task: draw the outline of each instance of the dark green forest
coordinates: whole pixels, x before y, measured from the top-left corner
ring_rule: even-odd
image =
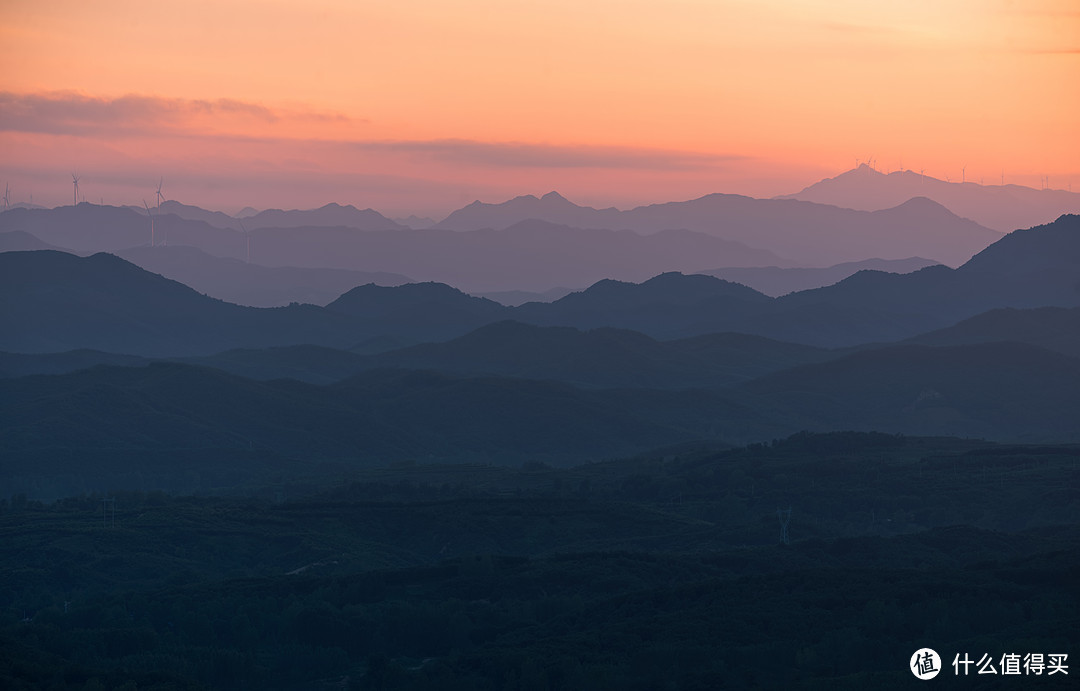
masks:
[[[18,495],[0,501],[0,686],[12,689],[170,689],[207,688],[487,689],[906,688],[919,682],[907,670],[909,656],[921,646],[937,649],[946,668],[933,684],[987,688],[1068,687],[1073,676],[955,678],[949,665],[955,653],[1074,653],[1080,622],[1080,445],[1005,445],[969,440],[863,433],[799,434],[769,443],[733,448],[686,445],[641,456],[560,469],[533,461],[519,466],[409,464],[357,470],[318,485],[266,482],[227,496],[185,496],[154,492],[96,493],[44,503]],[[789,544],[782,544],[778,509],[790,508]]]

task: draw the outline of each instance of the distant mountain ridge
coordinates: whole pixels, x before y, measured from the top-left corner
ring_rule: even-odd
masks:
[[[435,228],[460,231],[479,228],[504,229],[526,220],[540,220],[587,228],[624,229],[646,234],[675,229],[694,231],[759,248],[794,261],[790,265],[825,266],[875,257],[894,259],[922,256],[956,266],[1001,237],[1000,233],[955,215],[943,206],[925,198],[908,199],[892,208],[870,212],[794,200],[767,200],[727,194],[711,194],[694,200],[648,205],[624,211],[577,206],[554,192],[537,199],[533,196],[518,197],[498,205],[475,202],[452,213]]]
[[[864,163],[833,178],[826,178],[794,194],[782,195],[775,198],[806,201],[868,211],[892,208],[914,197],[926,197],[944,206],[957,215],[1002,232],[1048,223],[1063,214],[1080,213],[1080,194],[1062,190],[1038,190],[1015,184],[985,185],[971,181],[961,182],[940,180],[911,170],[897,171],[884,174]]]
[[[419,280],[446,283],[470,292],[492,292],[512,286],[521,290],[544,291],[556,286],[583,286],[606,277],[638,281],[669,270],[696,271],[726,260],[735,265],[786,264],[785,260],[772,253],[698,232],[673,231],[660,235],[641,235],[635,232],[576,228],[530,219],[500,231],[482,230],[459,232],[428,230],[360,233],[342,228],[262,229],[253,233],[253,253],[261,264],[377,270],[407,275]]]
[[[892,260],[874,259],[839,264],[825,268],[735,267],[721,268],[699,272],[708,275],[743,284],[772,297],[777,297],[794,292],[832,285],[862,270],[870,270],[901,274],[908,273],[937,264],[935,262],[917,257]]]
[[[324,305],[336,299],[343,293],[358,285],[373,283],[386,286],[400,285],[412,282],[407,276],[384,272],[366,272],[343,269],[284,267],[268,267],[228,257],[214,257],[194,247],[173,245],[166,247],[136,247],[114,253],[147,270],[185,284],[206,295],[240,305],[258,307],[280,307],[294,302]]]
[[[152,226],[145,214],[122,208],[85,204],[48,210],[14,210],[0,214],[0,231],[28,232],[42,242],[81,253],[118,252],[151,245],[190,246],[217,257],[243,259],[268,267],[326,268],[409,276],[416,280],[445,282],[474,293],[511,289],[542,292],[558,286],[582,287],[606,277],[639,281],[668,270],[692,272],[716,266],[790,265],[782,256],[698,232],[676,231],[644,237],[634,232],[575,228],[539,221],[524,221],[505,231],[476,231],[457,233],[434,230],[360,230],[343,226],[316,226],[289,228],[247,226],[248,233],[213,226],[204,220],[186,220],[174,214],[155,214]],[[264,296],[259,304],[273,304]]]
[[[372,209],[358,209],[351,205],[342,206],[336,203],[329,203],[316,209],[304,210],[288,210],[270,209],[261,211],[245,219],[245,226],[250,230],[262,228],[333,227],[344,227],[367,231],[404,230],[408,227],[391,220]]]

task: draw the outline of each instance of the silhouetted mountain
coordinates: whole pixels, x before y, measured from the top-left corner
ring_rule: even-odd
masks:
[[[406,227],[391,220],[371,209],[357,209],[350,205],[342,206],[335,203],[329,203],[317,209],[307,210],[290,210],[286,211],[275,209],[265,210],[244,219],[244,224],[250,230],[261,228],[341,227],[367,231],[402,230]]]
[[[259,307],[279,307],[295,302],[325,305],[353,287],[369,283],[390,286],[411,282],[408,278],[398,274],[331,269],[284,267],[268,267],[247,263],[239,259],[214,257],[194,247],[174,246],[164,247],[138,247],[119,251],[115,254],[147,270],[180,282],[206,295],[237,304]]]
[[[140,356],[119,354],[84,349],[55,353],[32,354],[0,352],[0,377],[19,377],[37,374],[63,374],[102,365],[109,365],[131,367],[149,365],[149,360]]]
[[[452,233],[435,230],[362,230],[340,226],[253,229],[258,218],[299,220],[291,211],[248,219],[248,234],[161,212],[153,217],[153,236],[156,245],[191,246],[218,257],[247,258],[262,266],[341,269],[393,273],[450,284],[475,293],[505,290],[545,291],[557,286],[584,286],[605,278],[637,282],[666,271],[696,272],[720,266],[790,266],[783,254],[753,248],[764,242],[777,242],[805,255],[808,262],[825,246],[843,246],[852,257],[860,260],[878,244],[878,235],[917,246],[927,237],[950,236],[924,212],[906,213],[921,204],[913,201],[903,208],[870,214],[796,202],[763,201],[717,194],[694,202],[637,209],[632,213],[649,232],[574,228],[537,220],[522,221],[506,229]],[[27,231],[47,243],[80,252],[119,251],[150,244],[152,228],[144,212],[86,204],[39,211],[13,210],[0,215],[0,231]],[[662,230],[666,218],[675,228],[698,225],[698,230]],[[276,297],[261,298],[257,304],[270,304]],[[656,220],[650,214],[664,222],[657,228],[649,228]],[[730,235],[742,235],[742,239],[724,239]],[[725,237],[715,237],[720,226]],[[334,213],[321,220],[334,220]]]
[[[64,251],[64,249],[42,241],[31,234],[23,231],[10,231],[0,233],[0,252],[17,251],[50,250]]]
[[[270,348],[230,350],[212,355],[176,359],[188,364],[215,368],[243,377],[258,380],[293,379],[312,384],[332,384],[375,368],[370,357],[345,350],[313,345],[294,345]]]
[[[1050,224],[1011,233],[956,270],[937,265],[904,275],[870,271],[860,272],[832,286],[787,295],[777,300],[777,307],[789,317],[812,320],[823,334],[846,329],[849,343],[902,340],[923,332],[939,329],[994,308],[1005,307],[1023,308],[1049,306],[1071,307],[1080,305],[1080,277],[1074,268],[1080,263],[1080,216],[1067,215]],[[830,345],[842,345],[833,341],[795,339],[782,323],[776,322],[755,332],[779,339]]]
[[[1059,190],[1038,190],[1018,185],[985,185],[973,182],[948,182],[908,170],[882,174],[864,163],[833,178],[824,179],[795,194],[781,196],[776,199],[793,199],[871,211],[895,207],[914,197],[924,197],[932,199],[961,217],[971,219],[984,226],[1005,232],[1049,222],[1063,214],[1080,212],[1080,194]]]
[[[245,219],[257,215],[261,211],[258,209],[256,209],[250,206],[246,206],[235,214],[234,213],[234,218],[241,219]]]
[[[722,386],[802,363],[819,361],[828,357],[828,353],[815,348],[738,334],[714,334],[685,340],[660,342],[634,331],[606,328],[582,332],[569,327],[536,327],[510,320],[484,326],[463,337],[444,343],[424,344],[371,356],[368,366],[390,366],[411,369],[423,369],[468,376],[493,375],[556,380],[580,386],[604,388],[681,388]]]
[[[930,435],[967,436],[1001,440],[1027,440],[1080,441],[1080,431],[1076,424],[1080,403],[1080,360],[1019,343],[987,343],[954,347],[900,346],[867,351],[823,363],[806,365],[762,377],[739,388],[752,398],[748,403],[782,417],[791,425],[815,431],[850,429]]]
[[[172,200],[165,200],[157,207],[150,210],[156,214],[172,214],[187,220],[201,221],[214,227],[238,231],[242,229],[242,225],[236,218],[222,212],[207,210],[196,206],[183,204]],[[135,211],[146,213],[142,209],[134,208]]]
[[[370,284],[356,287],[326,306],[327,310],[354,318],[360,322],[379,324],[385,333],[391,335],[393,344],[400,346],[431,340],[444,340],[462,335],[482,325],[505,318],[509,309],[487,299],[473,297],[444,284],[432,283],[420,283],[388,288]],[[392,342],[382,341],[379,349],[386,350]],[[361,350],[367,350],[364,344],[358,344]]]
[[[602,326],[631,329],[661,339],[682,338],[705,333],[734,332],[755,334],[778,340],[827,347],[844,347],[864,343],[897,341],[947,326],[996,307],[1080,306],[1080,280],[1074,268],[1080,264],[1080,216],[1064,216],[1052,224],[1013,233],[956,270],[934,265],[905,275],[863,270],[832,286],[793,293],[774,299],[745,287],[705,275],[691,276],[669,274],[638,285],[605,281],[549,304],[533,303],[516,308],[512,318],[529,323],[594,328]]]
[[[916,257],[894,260],[868,259],[863,261],[844,263],[825,268],[736,267],[722,268],[699,272],[708,275],[743,284],[772,297],[778,297],[789,293],[831,285],[844,279],[862,270],[874,270],[900,274],[909,273],[936,264],[936,262]]]
[[[89,204],[84,202],[76,206],[66,206],[53,209],[16,209],[0,214],[0,231],[24,231],[49,244],[79,253],[110,252],[151,244],[151,223],[144,210]],[[212,226],[203,221],[184,219],[174,214],[154,213],[153,236],[155,244],[182,245],[195,246],[212,255],[243,257],[246,247],[242,233]]]
[[[236,347],[315,343],[344,346],[373,334],[354,320],[309,304],[271,309],[242,307],[207,297],[181,284],[143,270],[113,255],[97,254],[85,258],[54,251],[0,253],[0,322],[6,326],[0,333],[0,350],[19,352],[56,352],[79,349],[157,356],[210,353]]]
[[[537,221],[524,222],[509,230],[456,233],[428,230],[362,230],[340,226],[253,229],[258,218],[278,218],[261,214],[246,221],[247,233],[212,226],[203,220],[186,220],[174,214],[159,213],[154,216],[154,238],[157,245],[196,247],[213,256],[246,259],[261,266],[342,269],[382,274],[395,273],[423,280],[444,282],[475,292],[512,289],[545,291],[559,285],[584,286],[605,278],[639,281],[667,270],[695,271],[719,265],[737,266],[785,263],[776,255],[699,233],[674,231],[643,237],[633,232],[576,229]],[[150,219],[130,209],[84,205],[39,211],[14,210],[0,215],[0,230],[29,232],[45,242],[85,254],[100,251],[118,252],[151,244]],[[140,261],[195,283],[195,274],[140,252]],[[264,295],[245,293],[244,301],[262,305],[275,304],[283,298],[280,292],[271,290]],[[238,293],[221,290],[221,283],[206,278],[211,293],[233,297]],[[281,212],[293,221],[299,218],[291,212]],[[322,220],[334,220],[334,213]]]
[[[683,338],[696,335],[737,330],[729,327],[755,315],[772,310],[772,299],[747,287],[710,276],[666,273],[639,284],[608,280],[600,281],[583,291],[573,293],[552,303],[528,303],[513,310],[513,318],[529,323],[552,326],[571,326],[581,329],[612,327],[639,331],[655,338],[666,339]]]
[[[389,368],[427,370],[458,376],[499,376],[558,381],[588,388],[684,388],[725,386],[792,366],[837,357],[829,351],[740,334],[712,334],[683,340],[659,342],[636,332],[605,328],[584,332],[568,327],[540,327],[509,321],[491,323],[461,337],[446,342],[423,344],[371,355],[311,345],[231,350],[211,355],[172,359],[218,369],[251,379],[266,380],[289,378],[316,384],[333,383],[373,369]],[[0,353],[0,376],[24,376],[30,374],[60,374],[103,364],[135,366],[148,364],[147,358],[85,350],[61,353],[37,354]]]
[[[1028,344],[1080,358],[1080,308],[1043,307],[1032,309],[1017,309],[1011,308],[995,309],[960,322],[953,326],[909,339],[910,343],[938,346],[971,344],[993,342],[1015,342]]]
[[[429,229],[436,225],[436,220],[426,217],[420,217],[413,215],[404,218],[396,218],[392,219],[397,223],[408,228],[416,230]]]
[[[530,302],[550,302],[564,297],[575,290],[563,287],[558,287],[542,292],[534,292],[518,290],[508,291],[498,291],[482,293],[474,293],[475,296],[490,299],[506,306],[515,307]]]
[[[461,231],[483,229],[504,229],[526,220],[543,220],[551,223],[582,228],[604,228],[617,230],[631,228],[623,222],[624,212],[614,208],[600,210],[574,204],[553,190],[539,198],[533,195],[522,195],[502,203],[493,204],[476,201],[452,213],[434,226],[435,228]]]
[[[1014,306],[1071,306],[1080,301],[1080,272],[1076,271],[1080,255],[1080,215],[1062,215],[1053,222],[1031,228],[1014,231],[976,255],[959,270],[964,276],[994,276],[1007,282],[1000,290],[1014,293],[1029,301],[1030,305],[1009,305]]]
[[[724,332],[755,334],[777,340],[829,347],[896,341],[944,327],[996,307],[1079,306],[1080,292],[1075,266],[1080,265],[1080,216],[1066,216],[1046,226],[1014,233],[957,270],[935,265],[907,275],[863,271],[829,287],[771,298],[744,286],[708,276],[667,273],[639,284],[606,280],[549,304],[529,303],[513,309],[470,296],[444,285],[418,284],[389,288],[362,285],[321,310],[311,305],[258,311],[208,299],[180,285],[141,271],[119,259],[75,257],[56,252],[0,253],[9,328],[0,337],[0,350],[23,352],[63,351],[82,348],[150,355],[205,354],[238,347],[264,347],[307,343],[372,352],[457,337],[483,325],[508,318],[541,326],[610,327],[634,330],[661,340]],[[465,234],[430,231],[450,237]]]
[[[593,230],[573,228],[540,221],[525,221],[503,231],[451,232],[436,230],[360,233],[344,228],[265,229],[253,232],[252,253],[261,264],[315,267],[330,267],[388,271],[449,284],[474,293],[511,288],[542,291],[561,285],[587,285],[606,277],[628,280],[642,280],[666,270],[694,271],[721,263],[748,265],[783,263],[778,256],[700,233],[673,231],[645,237],[629,231]]]
[[[956,266],[997,239],[1001,234],[955,215],[941,205],[926,199],[909,200],[887,210],[867,212],[791,200],[764,200],[736,195],[712,194],[694,200],[644,206],[625,211],[579,207],[553,193],[540,198],[522,196],[500,205],[476,202],[451,214],[436,227],[455,230],[485,228],[502,229],[527,219],[539,219],[582,227],[625,229],[646,233],[677,229],[697,231],[775,253],[800,265],[826,266],[873,257],[896,259],[920,256]]]

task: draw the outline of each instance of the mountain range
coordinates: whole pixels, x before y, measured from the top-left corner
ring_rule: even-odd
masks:
[[[155,213],[175,215],[186,220],[201,221],[218,228],[249,231],[261,228],[287,228],[311,226],[342,227],[364,230],[400,230],[408,227],[394,221],[371,209],[358,209],[353,206],[330,203],[316,209],[304,210],[288,210],[272,209],[259,211],[243,216],[230,216],[221,212],[210,211],[168,199],[154,209]],[[136,207],[130,207],[136,211],[141,211]]]
[[[671,231],[645,237],[629,231],[575,229],[541,221],[526,221],[503,231],[484,230],[456,233],[433,230],[360,230],[342,226],[319,226],[288,228],[266,227],[243,232],[211,226],[206,221],[184,219],[174,214],[155,215],[153,233],[157,245],[193,247],[217,257],[247,260],[262,266],[359,271],[371,274],[400,274],[417,280],[446,282],[475,293],[509,289],[543,291],[559,286],[582,287],[606,277],[637,281],[667,270],[696,271],[716,266],[791,265],[775,254],[697,232]],[[83,204],[49,210],[14,210],[0,214],[0,237],[11,232],[29,233],[43,243],[80,253],[123,252],[141,247],[149,249],[152,231],[147,217],[129,209]],[[280,298],[274,293],[251,300],[256,304],[273,304]],[[151,262],[151,255],[139,254],[149,268],[168,265],[164,261]],[[175,274],[189,279],[189,271]],[[235,295],[232,289],[218,297]]]
[[[698,272],[745,285],[772,297],[777,297],[794,292],[832,285],[860,271],[869,270],[900,274],[910,273],[938,263],[913,256],[907,259],[888,260],[871,259],[855,262],[847,262],[824,268],[778,267],[772,266],[750,267],[727,267]]]
[[[574,464],[646,453],[661,447],[705,443],[713,446],[771,439],[801,430],[875,430],[894,433],[961,436],[1018,442],[1080,442],[1074,416],[1080,405],[1080,360],[1025,344],[993,343],[950,347],[904,346],[873,350],[778,371],[729,388],[664,390],[643,388],[588,389],[554,381],[488,376],[459,376],[407,369],[373,369],[332,384],[314,385],[288,379],[258,381],[207,367],[178,363],[152,363],[142,366],[100,366],[59,375],[0,379],[0,447],[4,454],[0,486],[45,481],[53,491],[84,492],[97,487],[193,486],[202,490],[241,484],[281,472],[297,478],[321,473],[342,474],[395,462],[520,464],[530,462]]]
[[[1043,224],[1063,214],[1080,214],[1080,193],[1062,190],[1038,189],[1013,184],[987,185],[968,181],[956,182],[937,179],[911,170],[893,171],[885,175],[864,163],[833,178],[826,178],[794,194],[784,195],[776,198],[806,201],[854,209],[873,211],[894,207],[914,197],[925,197],[933,200],[960,216],[1002,232]]]
[[[1,484],[14,487],[46,481],[66,491],[86,491],[105,481],[111,486],[234,487],[259,478],[325,476],[396,461],[575,464],[702,444],[715,447],[767,440],[797,432],[851,429],[906,434],[963,436],[1024,443],[1080,442],[1075,421],[1080,405],[1080,216],[1064,216],[1053,223],[1009,234],[957,269],[935,265],[904,275],[863,270],[834,285],[773,298],[742,285],[710,276],[665,273],[638,284],[605,280],[555,301],[510,308],[439,283],[355,286],[325,306],[245,307],[217,300],[107,253],[82,257],[51,250],[0,252],[0,415]]]
[[[269,267],[246,262],[237,258],[212,256],[195,247],[172,245],[165,247],[140,246],[114,252],[120,257],[149,271],[179,282],[209,296],[235,304],[258,307],[277,307],[296,302],[325,305],[353,287],[370,283],[386,286],[394,286],[412,282],[410,278],[399,274],[326,268],[305,268],[286,266]]]
[[[459,231],[479,228],[504,229],[531,218],[582,228],[609,228],[631,230],[646,234],[675,229],[691,230],[764,249],[807,266],[824,266],[870,258],[899,259],[920,256],[956,266],[1000,237],[999,233],[957,216],[944,207],[924,197],[906,200],[891,209],[869,212],[793,200],[768,200],[728,194],[713,194],[689,201],[648,205],[624,211],[578,206],[553,192],[537,198],[528,194],[497,205],[475,202],[451,214],[434,227]]]
[[[771,298],[748,287],[703,275],[662,274],[639,284],[606,280],[550,303],[529,303],[513,309],[434,283],[389,287],[359,286],[322,308],[306,304],[274,309],[246,308],[208,298],[183,285],[146,272],[118,258],[103,254],[84,258],[52,251],[0,253],[3,295],[0,317],[9,327],[0,336],[0,350],[19,352],[56,352],[83,348],[157,356],[209,354],[230,348],[309,344],[374,351],[457,337],[485,324],[508,319],[544,326],[611,327],[634,330],[664,340],[721,332],[736,332],[822,347],[843,347],[877,341],[895,341],[945,327],[988,310],[1004,307],[1074,307],[1080,305],[1080,216],[1065,216],[1051,224],[1010,234],[956,270],[936,265],[903,275],[864,270],[832,286]]]

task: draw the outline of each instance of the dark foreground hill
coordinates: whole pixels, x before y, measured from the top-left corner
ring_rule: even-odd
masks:
[[[34,376],[0,380],[0,450],[5,456],[4,481],[10,487],[50,487],[53,495],[110,486],[192,489],[228,488],[279,477],[321,477],[399,461],[518,463],[535,460],[568,464],[639,454],[658,447],[692,443],[726,444],[769,439],[803,429],[822,431],[851,429],[1038,442],[1080,442],[1075,422],[1080,408],[1080,360],[1023,344],[1001,343],[947,347],[905,346],[862,352],[824,363],[797,366],[729,389],[580,389],[559,382],[489,376],[457,376],[400,369],[373,370],[331,385],[317,386],[290,380],[254,381],[217,370],[174,363],[159,363],[144,367],[99,367],[58,376]]]
[[[1080,358],[1080,308],[1043,307],[1030,309],[1003,308],[990,311],[960,322],[953,326],[909,339],[911,343],[939,346],[1011,341],[1025,343]]]
[[[536,379],[552,379],[586,387],[681,388],[725,386],[799,364],[827,359],[831,353],[820,349],[740,334],[712,334],[674,341],[657,341],[638,332],[609,328],[581,331],[568,327],[539,327],[512,321],[505,321],[484,326],[465,336],[445,343],[424,344],[371,356],[367,365],[423,369],[472,376],[488,374]]]
[[[820,364],[805,365],[766,376],[741,386],[743,393],[761,397],[759,404],[791,416],[794,424],[812,430],[845,428],[931,435],[951,435],[993,439],[1080,441],[1080,430],[1075,423],[1080,412],[1080,360],[1025,344],[1004,342],[950,347],[900,346],[862,352]]]
[[[34,482],[59,483],[67,492],[114,486],[202,489],[243,484],[289,467],[292,475],[324,475],[319,463],[335,463],[340,470],[408,460],[510,463],[538,460],[564,464],[636,454],[652,448],[700,438],[731,439],[762,438],[780,429],[719,392],[584,391],[558,383],[504,378],[464,378],[402,370],[378,370],[326,387],[286,380],[258,382],[215,370],[173,363],[156,363],[144,368],[99,367],[63,375],[0,380],[0,449],[4,450],[4,484],[35,478]]]
[[[466,335],[446,342],[423,344],[371,355],[313,345],[301,345],[254,349],[235,349],[211,355],[173,359],[218,369],[257,380],[289,378],[316,384],[330,384],[371,369],[388,368],[429,370],[460,376],[501,376],[558,381],[588,388],[658,388],[663,389],[725,386],[799,364],[839,357],[830,351],[740,334],[712,334],[674,341],[658,341],[637,332],[606,328],[583,332],[569,327],[540,327],[509,321],[487,324]],[[12,377],[33,374],[61,374],[104,364],[135,366],[149,364],[148,358],[86,350],[59,353],[24,354],[0,352],[0,376]]]
[[[8,605],[0,610],[0,684],[7,688],[326,688],[388,689],[787,688],[846,690],[911,687],[909,656],[932,643],[944,662],[940,683],[951,685],[953,655],[1069,651],[1080,609],[1075,583],[1080,571],[1080,534],[1076,526],[1077,454],[1076,447],[1007,447],[969,441],[849,434],[797,436],[768,445],[592,465],[572,469],[421,466],[368,470],[332,490],[300,494],[295,486],[273,485],[259,498],[199,498],[132,492],[104,495],[74,496],[47,506],[22,496],[0,500],[0,572]],[[776,506],[792,507],[788,545],[780,545]],[[1068,685],[1060,673],[1039,678],[1048,689]],[[1033,683],[999,675],[997,689]]]
[[[352,319],[307,304],[271,309],[247,308],[206,297],[184,285],[150,273],[112,255],[98,254],[83,258],[57,251],[0,253],[0,321],[5,327],[0,333],[0,350],[30,353],[86,349],[154,356],[165,356],[210,352],[253,344],[265,346],[307,342],[348,346],[367,335]]]

